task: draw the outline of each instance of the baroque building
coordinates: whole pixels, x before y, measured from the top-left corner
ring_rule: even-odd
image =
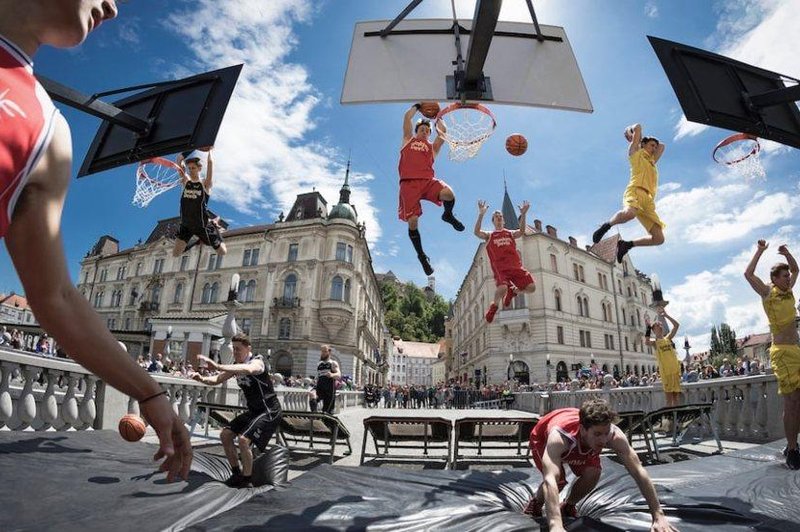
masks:
[[[593,246],[579,247],[575,238],[559,239],[556,228],[535,219],[533,227],[525,227],[525,235],[516,241],[524,267],[532,273],[536,281],[536,291],[532,294],[519,294],[508,309],[499,311],[491,325],[483,317],[493,298],[495,283],[483,241],[477,248],[472,263],[453,304],[452,317],[446,325],[446,337],[452,347],[447,350],[446,363],[447,379],[463,383],[497,384],[513,378],[522,384],[572,379],[580,368],[590,368],[593,363],[605,372],[616,374],[631,372],[637,374],[653,372],[657,364],[650,348],[643,345],[642,336],[647,318],[654,322],[656,312],[648,306],[652,301],[652,285],[649,278],[634,268],[629,255],[618,265],[615,257],[617,236],[610,237]],[[506,190],[503,205],[506,227],[513,230],[519,228],[518,217]]]
[[[172,357],[194,362],[198,354],[208,354],[218,350],[222,324],[227,313],[225,306],[233,275],[239,273],[237,322],[240,329],[252,338],[254,351],[269,356],[271,370],[286,375],[315,375],[320,345],[329,343],[344,375],[350,376],[357,384],[382,382],[389,341],[384,343],[384,309],[365,235],[365,225],[359,222],[355,206],[350,204],[349,165],[338,203],[328,211],[327,202],[317,190],[298,195],[289,213],[270,224],[231,229],[222,234],[229,252],[222,257],[206,246],[196,246],[177,258],[171,255],[179,218],[160,220],[146,241],[121,251],[117,239],[103,235],[81,263],[78,287],[117,336],[129,331],[149,331],[151,353],[170,351]]]

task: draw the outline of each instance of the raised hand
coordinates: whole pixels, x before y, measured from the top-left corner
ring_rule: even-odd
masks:
[[[520,213],[521,214],[526,214],[530,207],[530,203],[526,200],[519,206],[518,206]]]
[[[486,213],[489,207],[486,201],[482,200],[478,200],[478,205],[479,213],[482,215]]]
[[[780,246],[779,246],[777,252],[778,250],[778,254],[785,256],[787,256],[789,255],[789,251],[787,246],[784,244]]]
[[[758,250],[763,252],[764,251],[768,248],[768,244],[765,240],[761,239],[757,241],[757,248]]]

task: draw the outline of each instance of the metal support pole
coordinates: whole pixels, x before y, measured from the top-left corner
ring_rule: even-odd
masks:
[[[397,24],[401,21],[423,1],[421,0],[412,0],[409,4],[395,19],[391,21],[389,25],[380,32],[380,37],[385,38]]]
[[[537,40],[541,42],[545,40],[540,28],[537,17],[535,13],[533,5],[531,0],[526,0],[528,7],[537,36]]]
[[[750,107],[756,110],[785,103],[800,101],[800,84],[792,86],[774,90],[759,94],[751,95],[744,93],[743,96]]]

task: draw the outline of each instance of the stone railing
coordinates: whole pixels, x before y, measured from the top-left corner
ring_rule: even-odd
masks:
[[[116,429],[119,419],[127,413],[139,413],[138,403],[100,380],[86,369],[71,361],[28,354],[21,351],[0,348],[0,430],[54,430]],[[161,374],[150,374],[168,393],[174,410],[185,423],[191,424],[197,413],[197,401],[239,405],[243,403],[243,397],[238,387],[231,380],[226,385],[211,387],[188,379]],[[293,388],[278,388],[276,392],[284,410],[309,410],[307,390]],[[363,405],[363,392],[338,391],[335,411]]]
[[[783,400],[777,393],[777,380],[773,374],[759,376],[711,379],[683,385],[682,404],[714,403],[713,416],[720,438],[735,441],[766,442],[783,437]],[[517,393],[514,407],[522,410],[543,414],[555,409],[567,407],[580,407],[583,402],[591,398],[605,399],[619,412],[635,410],[652,411],[665,406],[665,398],[661,384],[652,386],[617,388],[605,390],[588,390],[553,392],[537,392]]]

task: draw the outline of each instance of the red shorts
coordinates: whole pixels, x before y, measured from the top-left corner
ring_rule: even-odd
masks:
[[[543,473],[543,468],[542,457],[545,451],[546,444],[546,440],[540,441],[534,438],[534,434],[532,432],[529,444],[534,462],[538,470]],[[601,465],[599,455],[592,455],[586,462],[579,465],[569,464],[572,471],[577,477],[582,476],[586,468],[594,468],[601,469]],[[562,462],[557,480],[557,485],[560,492],[567,483],[563,464],[569,462]]]
[[[523,268],[516,268],[507,270],[495,272],[495,280],[497,286],[512,284],[518,290],[523,290],[535,281],[531,273]]]
[[[406,179],[400,181],[398,216],[401,220],[406,221],[413,216],[420,216],[422,212],[421,200],[426,200],[439,206],[443,204],[439,197],[439,193],[447,186],[444,182],[434,178],[423,178],[419,179]]]

